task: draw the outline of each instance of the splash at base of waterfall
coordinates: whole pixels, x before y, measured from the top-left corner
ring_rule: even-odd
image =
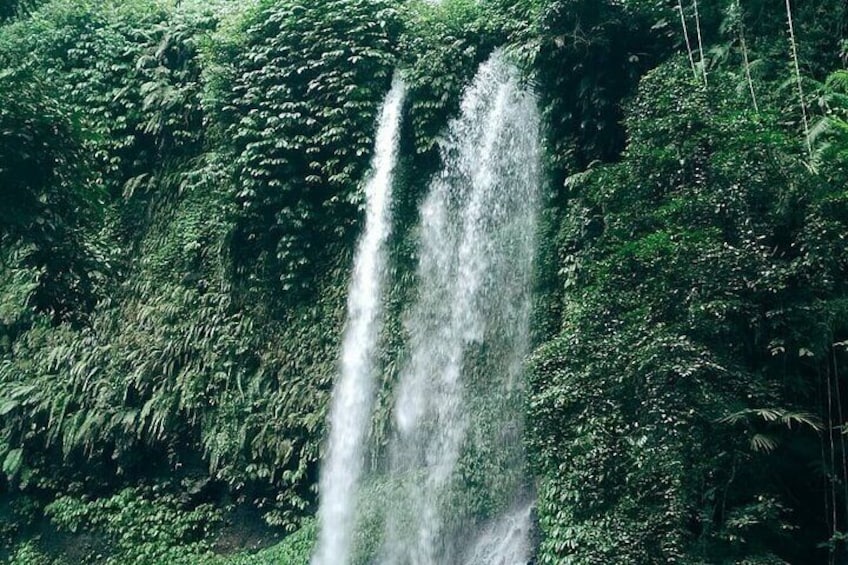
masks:
[[[529,503],[505,515],[495,522],[488,525],[477,538],[464,562],[464,565],[526,565],[532,557],[533,545],[532,532],[534,503]]]

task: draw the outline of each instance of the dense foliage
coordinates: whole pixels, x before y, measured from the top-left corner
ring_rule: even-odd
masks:
[[[384,378],[372,434],[378,451],[389,433],[391,394],[404,344],[403,309],[413,292],[417,205],[438,165],[437,140],[480,62],[501,45],[524,67],[545,123],[546,204],[539,241],[534,337],[537,347],[528,364],[527,446],[538,491],[538,563],[837,563],[848,554],[848,460],[843,403],[848,363],[848,7],[840,0],[779,3],[756,0],[685,2],[654,0],[332,0],[320,1],[21,0],[0,5],[0,556],[14,563],[306,563],[314,534],[315,486],[329,390],[334,377],[353,244],[361,228],[362,186],[372,148],[374,119],[394,72],[402,72],[410,88],[404,114],[391,258],[392,274],[381,359]],[[267,545],[283,534],[284,542],[253,555],[238,550]],[[485,463],[469,471],[469,480],[484,484]]]
[[[583,138],[574,145],[597,161],[579,175],[567,170],[548,237],[555,241],[561,328],[532,360],[532,398],[527,417],[540,486],[541,562],[808,563],[833,562],[844,553],[846,467],[842,407],[846,327],[845,162],[830,143],[810,136],[813,152],[826,151],[829,157],[810,159],[803,122],[814,119],[833,136],[845,106],[837,87],[842,54],[836,41],[813,52],[801,42],[804,93],[803,112],[790,73],[790,47],[785,31],[786,14],[731,2],[724,12],[702,13],[705,36],[712,39],[703,67],[679,57],[665,61],[641,79],[636,99],[625,103],[626,150],[611,160],[608,148]],[[822,41],[832,20],[818,28],[814,14],[827,8],[821,2],[792,15],[810,41]],[[663,55],[669,13],[641,11],[659,42],[638,59]],[[554,143],[573,143],[573,129],[553,126]],[[552,91],[551,107],[582,108]],[[604,40],[603,31],[587,48],[603,49],[619,37]],[[844,37],[845,7],[834,3],[838,24]],[[815,82],[826,70],[837,71],[824,85]],[[741,44],[741,31],[753,35]],[[613,30],[620,20],[606,20]]]

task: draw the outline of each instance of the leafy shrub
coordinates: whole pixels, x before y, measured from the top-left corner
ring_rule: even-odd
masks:
[[[181,508],[174,496],[164,495],[148,498],[137,489],[126,489],[111,497],[90,501],[68,496],[60,497],[47,506],[46,514],[59,530],[74,533],[85,533],[104,536],[109,555],[90,555],[88,559],[104,559],[107,564],[131,563],[155,565],[162,563],[195,563],[212,558],[207,539],[221,520],[221,513],[210,505],[201,505],[189,510]]]
[[[334,0],[320,3],[264,2],[240,24],[240,44],[232,46],[232,58],[216,62],[228,79],[218,96],[224,137],[232,143],[230,150],[235,160],[236,200],[240,206],[230,248],[239,272],[251,273],[292,298],[313,285],[315,272],[333,256],[327,254],[349,243],[360,197],[357,188],[365,172],[372,147],[372,130],[379,104],[388,88],[395,62],[392,39],[397,33],[398,15],[388,2],[361,0]]]
[[[824,281],[844,280],[843,253],[830,245],[807,245],[807,230],[822,225],[816,201],[838,198],[842,190],[826,176],[812,174],[802,163],[803,141],[783,128],[777,115],[751,112],[749,100],[733,92],[734,77],[713,71],[710,90],[701,89],[683,64],[670,62],[648,73],[628,111],[629,145],[620,164],[596,168],[571,180],[578,195],[558,237],[561,255],[572,264],[564,279],[563,325],[559,335],[538,350],[532,362],[531,447],[542,481],[539,512],[542,532],[541,563],[592,563],[607,560],[695,563],[795,561],[805,552],[815,551],[821,516],[797,504],[795,496],[820,500],[821,486],[813,478],[788,480],[802,469],[825,463],[817,448],[821,406],[817,391],[822,374],[833,372],[829,359],[847,328],[841,304],[845,286]]]
[[[284,541],[272,547],[254,554],[237,555],[232,557],[221,559],[221,565],[275,565],[279,564],[294,565],[308,565],[316,537],[316,528],[314,520],[307,520],[300,529],[286,537]]]

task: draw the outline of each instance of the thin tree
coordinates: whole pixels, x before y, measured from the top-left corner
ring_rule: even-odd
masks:
[[[845,423],[839,381],[839,371],[837,359],[836,347],[834,345],[831,349],[831,356],[833,367],[837,408],[837,412],[839,424],[839,432],[842,462],[842,475],[841,479],[843,487],[843,493],[845,509],[845,519],[848,519],[848,453],[846,452]]]
[[[808,154],[812,159],[812,150],[810,136],[809,121],[807,115],[806,106],[802,84],[795,32],[792,15],[790,0],[786,0],[787,21],[788,21],[791,51],[799,97],[801,106],[805,137]]]
[[[830,496],[831,492],[831,481],[829,476],[825,442],[824,435],[820,432],[819,437],[822,474],[822,487],[824,515],[824,520],[829,533],[835,530],[835,525],[831,526]],[[829,378],[826,382],[822,377],[820,368],[817,368],[818,380],[817,393],[819,407],[824,411],[825,402],[823,396],[823,387],[829,387]],[[834,554],[831,547],[828,551],[828,565],[834,565]]]
[[[831,367],[828,365],[825,375],[826,379],[827,401],[827,431],[829,442],[830,454],[831,504],[832,534],[834,537],[837,533],[837,509],[836,486],[837,477],[835,451],[835,444],[833,436],[834,430],[834,420],[833,391],[831,381]]]
[[[755,112],[759,113],[759,108],[751,73],[749,56],[745,37],[744,22],[744,16],[741,5],[741,0],[736,0],[738,23],[738,30],[746,76]]]
[[[698,75],[693,56],[692,49],[685,17],[682,4],[682,0],[678,0],[678,10],[680,15],[682,27],[684,35],[688,58],[695,78],[697,78]]]
[[[707,86],[707,78],[706,63],[704,55],[702,35],[700,21],[698,5],[697,0],[693,0],[695,20],[696,26],[700,60],[704,83]]]

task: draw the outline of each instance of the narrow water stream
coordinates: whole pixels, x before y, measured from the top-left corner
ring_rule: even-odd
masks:
[[[390,216],[393,174],[397,159],[398,138],[405,87],[397,76],[383,104],[378,123],[371,173],[365,188],[366,206],[365,228],[355,255],[353,276],[348,299],[348,321],[343,340],[340,376],[334,388],[330,411],[328,451],[320,476],[319,538],[317,549],[312,561],[313,565],[346,565],[350,559],[352,537],[355,526],[355,503],[364,462],[364,456],[375,388],[374,361],[381,325],[381,303],[385,281],[386,245],[391,231]]]

